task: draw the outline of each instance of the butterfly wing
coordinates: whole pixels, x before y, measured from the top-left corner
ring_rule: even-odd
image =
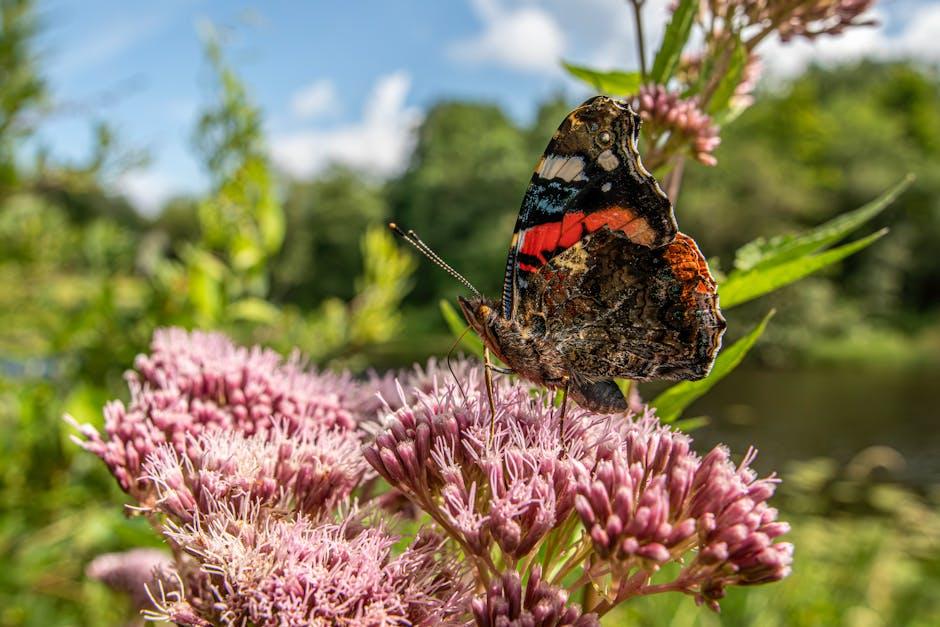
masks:
[[[636,146],[641,119],[625,103],[602,96],[587,101],[567,116],[553,137],[536,167],[523,201],[511,242],[503,288],[502,311],[505,318],[515,318],[521,302],[527,298],[530,277],[548,262],[587,236],[604,227],[639,245],[657,247],[672,241],[677,231],[671,204],[653,177],[643,168]]]
[[[569,367],[576,386],[582,387],[582,395],[591,396],[588,387],[606,384],[596,393],[610,394],[608,382],[613,378],[650,379],[699,379],[708,374],[719,348],[726,324],[720,312],[716,285],[694,240],[680,232],[669,245],[653,249],[632,242],[605,227],[583,239],[551,260],[529,278],[528,297],[520,314],[532,322],[527,327],[551,339]]]

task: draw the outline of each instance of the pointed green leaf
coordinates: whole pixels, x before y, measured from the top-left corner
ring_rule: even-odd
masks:
[[[588,84],[600,92],[612,95],[628,95],[637,92],[643,81],[639,72],[605,71],[594,70],[583,66],[562,62],[563,67],[573,76]]]
[[[690,35],[699,4],[699,0],[680,0],[665,31],[662,43],[656,55],[649,77],[653,83],[664,84],[672,77],[679,62],[681,53],[687,42]]]
[[[856,210],[844,213],[809,231],[795,236],[776,237],[768,241],[761,238],[746,245],[737,251],[734,264],[736,269],[746,271],[776,264],[816,252],[834,244],[842,239],[852,231],[878,215],[909,187],[915,177],[909,174],[903,180],[874,200]]]
[[[730,59],[726,70],[708,103],[707,112],[714,117],[718,114],[725,112],[728,108],[735,91],[740,83],[748,60],[748,52],[745,45],[741,41],[739,37],[735,36]]]
[[[674,385],[664,391],[649,404],[656,409],[657,415],[661,421],[668,423],[675,421],[690,404],[704,394],[737,367],[764,331],[768,322],[775,312],[771,310],[765,316],[761,322],[745,336],[720,353],[709,375],[699,381],[684,381]]]
[[[728,309],[790,284],[865,248],[887,233],[887,229],[883,229],[870,235],[839,247],[815,255],[805,256],[775,265],[765,266],[745,272],[738,271],[731,273],[719,287],[719,298],[722,309]]]
[[[482,359],[483,353],[483,346],[482,342],[476,334],[471,330],[461,314],[457,311],[449,301],[441,299],[440,304],[440,308],[445,321],[453,334],[457,337],[461,338],[460,342],[462,346],[475,355]]]

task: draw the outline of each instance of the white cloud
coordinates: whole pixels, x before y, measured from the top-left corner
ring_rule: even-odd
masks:
[[[464,62],[500,65],[518,71],[553,74],[559,71],[559,61],[564,53],[566,45],[564,33],[553,16],[542,8],[530,5],[508,8],[497,0],[472,0],[473,8],[483,23],[483,31],[472,38],[454,43],[449,48],[450,56]]]
[[[178,181],[171,177],[157,170],[151,169],[135,169],[121,175],[116,182],[116,189],[128,198],[134,207],[143,214],[149,216],[156,215],[166,201],[179,191]]]
[[[911,53],[928,60],[935,61],[940,60],[940,2],[934,2],[922,8],[916,12],[905,30],[901,40],[902,47]]]
[[[404,169],[413,144],[413,131],[422,118],[417,109],[406,106],[405,101],[410,85],[410,77],[403,71],[380,77],[367,99],[362,120],[356,123],[323,130],[307,130],[273,136],[270,152],[274,161],[282,170],[295,177],[308,177],[320,171],[330,163],[340,163],[382,176],[394,175]]]
[[[338,108],[339,102],[334,84],[330,80],[322,79],[309,84],[296,92],[291,99],[290,104],[291,111],[297,118],[308,119],[335,112]]]

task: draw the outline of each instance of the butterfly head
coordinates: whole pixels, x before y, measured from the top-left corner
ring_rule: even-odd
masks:
[[[499,307],[496,303],[485,297],[479,296],[467,297],[458,297],[458,302],[465,317],[470,325],[481,337],[485,337],[487,327],[489,326],[492,319],[499,316]]]
[[[501,315],[499,305],[494,301],[482,296],[467,297],[458,297],[458,301],[463,314],[470,326],[489,347],[498,353],[500,352],[495,348],[500,344],[496,339],[503,327],[510,322]]]

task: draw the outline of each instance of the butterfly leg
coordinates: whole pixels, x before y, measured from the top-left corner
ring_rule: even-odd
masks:
[[[488,368],[491,372],[495,372],[501,374],[509,375],[514,374],[514,371],[510,369],[497,366],[490,364]]]
[[[484,361],[485,383],[490,409],[491,414],[490,431],[491,441],[495,435],[495,398],[494,394],[492,372],[493,367],[491,360],[489,348],[484,347]]]
[[[566,374],[563,378],[563,393],[560,411],[559,428],[559,433],[562,443],[564,443],[565,435],[565,420],[567,407],[568,395],[570,380],[569,376]]]

